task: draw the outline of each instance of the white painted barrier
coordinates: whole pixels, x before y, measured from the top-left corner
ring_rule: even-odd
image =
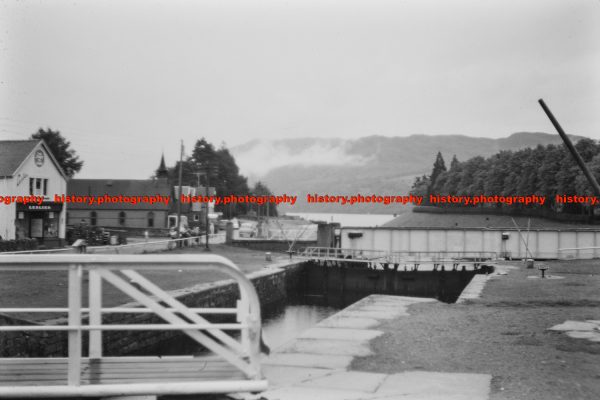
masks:
[[[515,229],[471,228],[391,228],[379,227],[375,228],[353,227],[346,227],[341,229],[341,247],[352,249],[370,249],[374,251],[399,252],[493,252],[502,257],[520,259],[529,257],[526,252],[525,243],[535,259],[585,259],[600,258],[600,229],[538,229],[527,231],[521,230],[521,235],[528,236],[525,241],[519,236],[519,232]],[[509,234],[507,238],[503,241],[503,233]]]

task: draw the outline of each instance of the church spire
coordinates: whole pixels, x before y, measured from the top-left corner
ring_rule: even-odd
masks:
[[[159,178],[167,178],[168,176],[168,171],[165,164],[164,157],[164,152],[161,157],[161,159],[159,167],[156,171],[156,177]]]

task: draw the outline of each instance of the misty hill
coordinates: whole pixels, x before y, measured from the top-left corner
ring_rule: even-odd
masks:
[[[330,204],[308,204],[304,201],[307,193],[338,195],[362,193],[387,195],[408,194],[415,176],[430,173],[436,152],[441,151],[448,167],[453,154],[461,161],[477,156],[488,157],[502,150],[515,150],[540,145],[563,144],[559,136],[538,132],[518,132],[505,138],[495,139],[471,137],[460,135],[416,135],[401,137],[370,136],[353,140],[320,138],[304,138],[269,141],[255,140],[231,149],[242,172],[253,180],[263,180],[275,194],[297,194],[300,198],[292,210],[297,211],[365,213],[400,213],[407,210],[406,206],[389,206],[368,204],[349,206],[342,206]],[[574,142],[582,137],[572,136]]]

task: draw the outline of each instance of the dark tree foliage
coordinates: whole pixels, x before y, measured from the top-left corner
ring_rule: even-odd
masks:
[[[444,195],[461,195],[474,196],[482,194],[492,196],[544,195],[547,199],[544,208],[571,213],[590,213],[589,207],[576,204],[555,205],[555,195],[593,195],[592,190],[586,178],[564,146],[549,145],[545,146],[539,145],[535,148],[528,148],[516,151],[502,151],[488,158],[475,157],[460,163],[454,156],[447,172],[442,166],[441,154],[437,153],[433,171],[430,176],[417,177],[410,192],[419,196],[428,193]],[[590,139],[582,139],[574,145],[595,176],[600,182],[600,143]],[[493,205],[499,208],[503,205]]]
[[[182,166],[182,184],[186,186],[205,186],[208,181],[209,186],[214,187],[218,196],[237,195],[246,195],[250,193],[247,178],[240,174],[239,169],[234,158],[223,143],[219,149],[215,149],[214,145],[208,142],[205,138],[197,140],[190,156],[184,159]],[[225,205],[221,204],[215,206],[216,211],[222,211],[227,218],[247,213],[249,209],[247,203],[233,203]],[[177,185],[179,162],[174,166],[168,169],[169,182],[173,185]]]
[[[63,137],[59,131],[54,131],[50,129],[43,130],[41,127],[37,132],[31,135],[30,139],[38,140],[43,139],[50,149],[53,155],[65,173],[69,178],[73,177],[76,173],[80,171],[84,163],[77,155],[74,149],[70,148],[71,143]]]
[[[453,157],[450,164],[450,169],[454,169],[455,168],[460,164],[456,156],[457,155],[453,155]]]
[[[411,189],[411,194],[413,194],[419,196],[427,196],[429,190],[430,184],[430,180],[428,176],[424,175],[421,177],[417,177],[414,182]]]
[[[276,204],[266,204],[257,207],[258,211],[257,214],[259,217],[268,215],[274,217],[278,216],[277,208]],[[259,181],[253,186],[251,193],[258,196],[272,196],[273,194],[267,186],[263,182]]]
[[[434,163],[433,166],[432,172],[429,178],[431,186],[435,185],[437,180],[440,175],[441,174],[447,170],[445,164],[443,157],[441,153],[442,152],[438,152]]]

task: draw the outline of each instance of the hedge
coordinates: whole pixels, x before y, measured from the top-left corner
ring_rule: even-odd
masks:
[[[8,252],[26,250],[34,250],[38,248],[38,243],[36,239],[30,238],[25,239],[9,240],[0,240],[0,252]]]

